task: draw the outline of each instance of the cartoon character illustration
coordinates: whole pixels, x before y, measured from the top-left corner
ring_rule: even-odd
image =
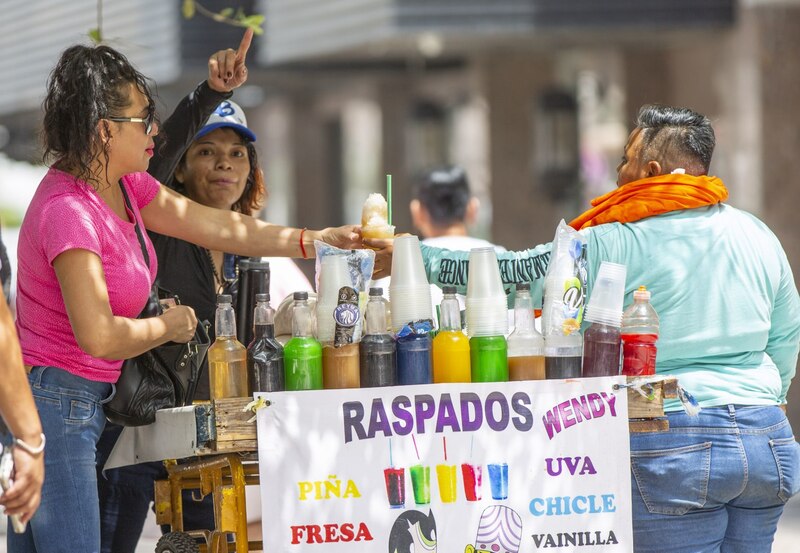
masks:
[[[503,505],[493,505],[488,507],[482,512],[477,532],[475,544],[468,544],[465,549],[465,553],[519,553],[522,535],[522,518],[512,509]]]
[[[410,510],[404,512],[398,516],[390,530],[388,553],[420,553],[437,551],[437,539],[435,518],[430,510],[427,516],[422,511]]]

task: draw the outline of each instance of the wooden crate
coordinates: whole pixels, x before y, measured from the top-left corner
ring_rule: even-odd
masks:
[[[247,422],[255,415],[250,411],[243,411],[244,407],[250,402],[252,398],[232,398],[213,401],[206,409],[198,412],[198,435],[198,442],[206,444],[203,453],[219,453],[257,451],[257,433],[255,421]],[[642,432],[665,431],[670,427],[664,413],[664,398],[677,398],[677,380],[672,378],[652,384],[652,397],[647,398],[631,388],[627,388],[628,400],[629,424],[630,432]],[[628,377],[628,383],[635,381],[637,377]]]
[[[230,398],[230,399],[213,400],[213,417],[214,435],[211,440],[210,447],[217,453],[222,453],[244,451],[257,451],[257,433],[255,421],[247,422],[255,416],[251,411],[243,411],[246,405],[251,402],[253,398]]]
[[[664,398],[677,398],[677,379],[671,378],[648,385],[652,393],[648,398],[632,388],[627,388],[629,424],[630,432],[646,432],[665,431],[670,428],[664,412]],[[627,377],[628,383],[634,383],[638,377]]]

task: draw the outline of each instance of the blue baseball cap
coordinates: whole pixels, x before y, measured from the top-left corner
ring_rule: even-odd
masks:
[[[247,126],[247,121],[243,110],[239,105],[230,100],[226,100],[221,103],[210,116],[205,124],[195,136],[195,140],[218,128],[225,127],[231,128],[239,132],[251,141],[256,141],[256,136]]]

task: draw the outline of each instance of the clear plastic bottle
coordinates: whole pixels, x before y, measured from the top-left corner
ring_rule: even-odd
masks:
[[[208,351],[210,390],[211,399],[218,399],[248,396],[247,355],[246,349],[236,338],[236,329],[235,314],[231,304],[232,300],[231,295],[218,295],[215,319],[215,329],[216,339]]]
[[[655,374],[657,348],[656,344],[659,334],[659,319],[657,313],[650,303],[651,294],[643,285],[634,293],[634,303],[624,311],[622,319],[621,337],[623,344],[623,363],[622,374],[629,376],[651,375]]]
[[[452,286],[443,286],[443,298],[440,305],[441,322],[439,331],[432,342],[433,362],[433,383],[439,383],[450,382],[465,383],[471,382],[470,362],[470,347],[469,340],[462,330],[461,326],[460,305],[456,296],[456,288]]]
[[[253,316],[254,326],[253,333],[254,337],[247,349],[247,359],[250,388],[252,392],[266,392],[283,391],[285,387],[284,380],[284,363],[283,346],[275,339],[274,330],[274,312],[269,303],[269,294],[259,294],[255,295],[256,305]]]
[[[285,385],[287,391],[308,390],[319,390],[323,388],[322,364],[322,348],[320,344],[313,336],[313,316],[309,305],[307,292],[295,292],[293,296],[294,301],[292,327],[292,337],[287,343],[284,349]]]
[[[397,383],[397,367],[395,338],[387,331],[389,325],[388,302],[383,296],[383,288],[370,288],[368,302],[365,309],[365,335],[359,345],[360,351],[360,379],[361,387],[369,387],[392,386]]]
[[[516,285],[516,295],[514,309],[515,328],[508,338],[508,355],[509,381],[536,380],[545,380],[544,338],[535,328],[533,306],[529,283],[521,283]]]

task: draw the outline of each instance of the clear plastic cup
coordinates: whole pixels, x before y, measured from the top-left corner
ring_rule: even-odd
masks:
[[[338,295],[339,289],[343,286],[352,286],[346,257],[342,255],[327,255],[322,257],[320,264],[320,273],[319,277],[318,302],[332,303],[334,304],[338,303]]]
[[[392,327],[396,332],[406,324],[412,321],[432,318],[432,304],[430,294],[430,287],[427,285],[420,286],[404,287],[400,290],[390,286],[390,299]]]
[[[508,313],[506,296],[500,283],[499,291],[495,285],[494,295],[483,297],[476,297],[468,295],[465,301],[467,332],[470,337],[479,336],[494,336],[508,334]],[[471,267],[468,285],[471,281],[473,274]],[[499,270],[496,269],[497,278],[499,282]],[[492,257],[496,258],[492,249]],[[472,261],[469,266],[472,267]]]
[[[467,299],[496,298],[502,298],[505,302],[505,293],[503,287],[496,255],[495,250],[489,246],[485,248],[475,248],[470,251],[468,270],[467,293]]]
[[[590,322],[596,322],[619,327],[621,323],[625,290],[626,266],[604,261],[601,265],[590,296],[585,315],[585,319]]]
[[[321,258],[318,288],[318,298],[316,306],[317,332],[317,337],[320,342],[333,342],[335,333],[335,322],[332,314],[338,303],[338,296],[340,288],[344,286],[352,286],[346,258],[341,255],[328,255]]]
[[[426,274],[422,255],[418,239],[415,235],[397,237],[394,241],[392,260],[392,267],[390,289],[390,295],[392,289],[400,289],[415,286],[429,285]]]
[[[392,325],[395,330],[399,330],[404,325],[414,320],[431,319],[433,312],[429,285],[426,274],[418,238],[414,236],[402,236],[395,239],[392,266],[392,276],[389,291],[391,310]]]
[[[361,231],[362,237],[368,239],[372,238],[376,239],[393,238],[395,233],[395,225],[384,225],[382,226],[362,226]]]

